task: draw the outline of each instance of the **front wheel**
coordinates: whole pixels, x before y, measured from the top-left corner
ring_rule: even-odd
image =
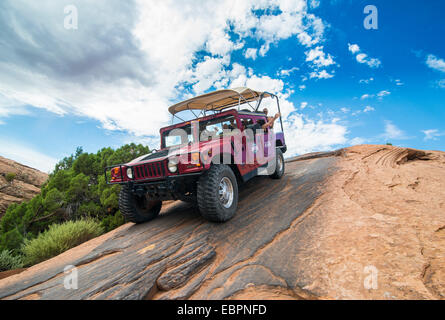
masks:
[[[119,208],[122,214],[126,219],[128,221],[136,223],[140,223],[145,222],[151,220],[155,218],[159,215],[162,205],[162,201],[156,200],[150,200],[143,196],[138,195],[132,192],[130,188],[126,185],[123,185],[120,192],[119,199]]]
[[[227,221],[233,217],[236,211],[238,202],[238,187],[235,175],[229,166],[220,164],[213,164],[208,171],[201,176],[198,182],[197,195],[197,200],[200,213],[207,220],[215,222],[223,222]]]
[[[275,162],[276,160],[275,171],[269,176],[273,179],[281,179],[284,174],[285,169],[285,165],[283,153],[282,154],[281,149],[277,148],[276,151],[276,157]]]

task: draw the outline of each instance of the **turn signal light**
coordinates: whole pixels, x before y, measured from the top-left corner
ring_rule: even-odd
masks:
[[[111,180],[115,180],[119,178],[120,178],[121,174],[120,173],[120,168],[118,167],[114,167],[116,168],[111,169]]]
[[[198,152],[194,152],[196,153],[191,153],[191,160],[192,164],[197,164],[198,166],[200,158],[200,153]]]

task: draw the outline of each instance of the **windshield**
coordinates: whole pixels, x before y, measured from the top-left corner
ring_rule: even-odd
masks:
[[[221,137],[225,131],[229,130],[233,130],[237,128],[235,117],[230,115],[231,116],[227,116],[210,120],[200,122],[199,128],[200,136],[200,141],[208,141],[208,140]]]
[[[168,131],[163,132],[163,141],[164,147],[169,148],[176,146],[178,146],[188,144],[193,142],[194,140],[193,136],[191,133],[191,125],[189,124],[182,127],[173,129]]]
[[[164,147],[167,148],[189,144],[199,141],[207,141],[212,139],[222,137],[224,130],[232,130],[237,128],[235,117],[231,115],[226,116],[204,121],[196,121],[196,123],[199,123],[199,135],[195,137],[192,133],[192,125],[189,123],[183,126],[176,128],[163,132],[162,138]]]

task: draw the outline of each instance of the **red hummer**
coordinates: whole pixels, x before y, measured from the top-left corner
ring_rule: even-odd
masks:
[[[278,97],[268,92],[260,92],[245,88],[237,88],[212,92],[181,102],[169,107],[169,111],[172,115],[172,121],[176,118],[182,122],[160,129],[160,150],[155,150],[128,163],[112,166],[104,169],[108,184],[122,184],[119,200],[120,212],[130,221],[139,223],[154,219],[159,213],[164,200],[180,200],[196,203],[201,215],[210,221],[223,222],[232,218],[236,211],[238,202],[238,185],[258,175],[268,175],[272,178],[279,179],[283,176],[285,168],[283,155],[286,151],[286,147]],[[275,100],[278,113],[272,118],[267,116],[265,105],[269,107]],[[179,111],[194,119],[186,121],[178,116]],[[280,130],[273,129],[274,120],[280,118]]]

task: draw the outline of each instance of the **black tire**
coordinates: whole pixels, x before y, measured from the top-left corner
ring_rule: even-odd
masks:
[[[122,214],[128,222],[141,223],[152,220],[158,216],[160,212],[162,205],[162,201],[148,201],[145,197],[134,194],[127,185],[123,185],[120,192],[119,199],[119,208]]]
[[[218,222],[224,222],[230,220],[236,212],[238,201],[238,187],[235,175],[229,166],[221,164],[213,164],[208,171],[201,176],[198,182],[197,195],[198,208],[202,216],[209,221]],[[228,191],[222,194],[232,194],[232,197],[224,198],[220,194],[220,188]],[[232,188],[230,193],[230,184]],[[227,189],[223,189],[225,185]]]
[[[269,176],[273,179],[281,179],[284,174],[285,170],[285,165],[284,158],[283,154],[279,148],[277,148],[276,151],[276,157],[275,162],[276,160],[275,171]],[[281,162],[282,165],[280,165],[280,160]]]

